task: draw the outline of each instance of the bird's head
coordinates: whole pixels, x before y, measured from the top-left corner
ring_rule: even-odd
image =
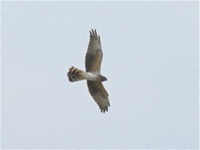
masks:
[[[103,81],[107,81],[107,78],[104,76],[100,75],[100,79],[103,83]]]

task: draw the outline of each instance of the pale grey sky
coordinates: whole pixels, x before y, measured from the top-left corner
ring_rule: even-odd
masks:
[[[185,148],[189,149],[198,148],[198,22],[198,2],[138,2],[133,2],[2,2],[2,105],[2,148],[49,148],[144,148],[166,148]],[[89,39],[89,32],[91,28],[96,29],[101,38],[104,55],[102,66],[102,72],[109,80],[103,84],[108,92],[111,105],[107,113],[102,114],[89,93],[85,81],[74,83],[70,83],[67,79],[67,71],[72,65],[84,70],[84,61]]]

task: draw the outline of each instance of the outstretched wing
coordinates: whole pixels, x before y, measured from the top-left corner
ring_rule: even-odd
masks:
[[[96,30],[91,30],[90,33],[90,41],[88,47],[88,49],[86,55],[85,61],[86,71],[88,72],[93,71],[101,73],[100,72],[101,64],[103,56],[103,54],[101,46],[100,36],[98,36]]]
[[[108,106],[110,106],[108,96],[108,94],[103,85],[102,82],[92,81],[87,81],[88,88],[91,95],[98,105],[101,110],[101,112],[109,111],[108,110]]]

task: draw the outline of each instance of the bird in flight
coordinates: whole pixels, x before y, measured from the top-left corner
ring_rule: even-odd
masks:
[[[98,105],[101,110],[101,112],[105,113],[110,105],[108,97],[108,94],[103,85],[102,82],[107,80],[107,78],[100,73],[101,69],[101,64],[103,56],[103,54],[101,44],[100,37],[95,30],[92,29],[90,32],[90,39],[86,55],[85,59],[85,63],[86,71],[83,71],[79,69],[72,66],[69,70],[68,74],[68,78],[70,82],[74,82],[82,80],[87,80],[87,84],[89,91],[91,95]]]

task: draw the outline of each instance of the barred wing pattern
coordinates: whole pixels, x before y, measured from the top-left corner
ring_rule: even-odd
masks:
[[[102,82],[100,82],[94,81],[96,82],[91,81],[87,81],[88,88],[91,95],[98,105],[101,110],[101,112],[109,111],[108,110],[108,106],[110,106],[109,100],[108,98],[108,94],[104,87],[103,86]]]
[[[101,47],[100,36],[98,36],[96,30],[91,30],[90,33],[90,41],[88,47],[87,53],[86,54],[85,61],[86,71],[88,72],[92,71],[99,72],[100,74],[101,64],[103,56],[102,48]]]

